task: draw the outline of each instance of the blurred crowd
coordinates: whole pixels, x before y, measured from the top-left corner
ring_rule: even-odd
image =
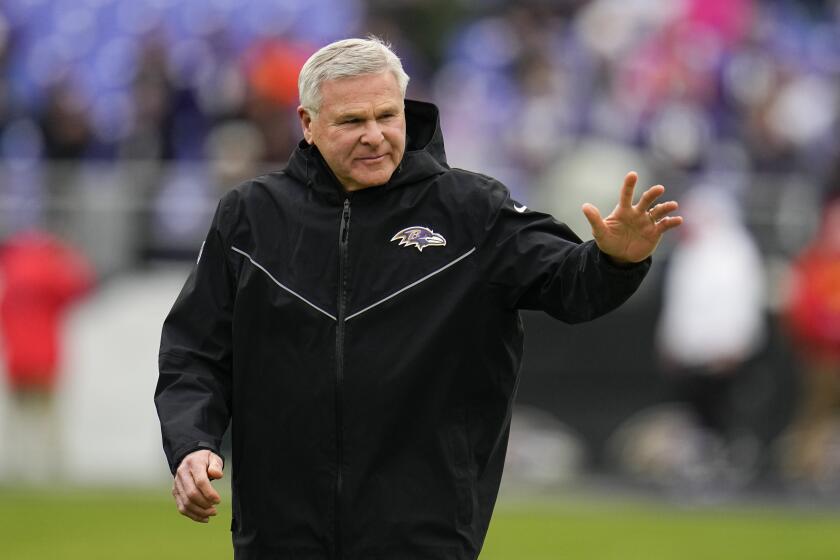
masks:
[[[0,11],[0,238],[40,226],[82,243],[100,274],[120,271],[157,257],[194,258],[216,200],[224,189],[261,172],[281,167],[301,136],[296,114],[298,68],[321,45],[343,37],[374,33],[392,42],[412,78],[407,95],[439,104],[450,164],[502,179],[519,201],[550,211],[586,238],[588,229],[579,209],[585,200],[608,210],[626,170],[637,169],[643,183],[662,182],[687,206],[688,227],[662,249],[671,259],[658,342],[665,368],[682,376],[674,391],[694,408],[700,424],[726,441],[743,441],[724,402],[732,399],[726,376],[750,362],[768,338],[764,318],[768,306],[783,313],[811,371],[804,384],[809,398],[793,427],[791,473],[824,472],[816,451],[828,436],[825,421],[834,406],[840,372],[840,314],[835,215],[820,210],[840,195],[840,0],[524,0],[394,0],[5,0]],[[781,295],[773,275],[776,261],[795,273],[791,288]],[[91,212],[103,204],[117,218],[91,220]],[[811,276],[822,278],[810,297],[801,295]],[[833,272],[814,272],[817,251]]]
[[[214,201],[220,191],[261,169],[281,166],[301,135],[295,114],[297,71],[309,54],[327,41],[374,31],[394,43],[413,79],[408,95],[439,103],[451,163],[499,177],[522,199],[547,206],[574,225],[581,225],[577,202],[582,198],[607,199],[626,167],[637,167],[644,177],[668,180],[679,188],[683,174],[715,176],[715,183],[743,192],[762,173],[802,173],[818,198],[837,153],[840,58],[840,7],[836,1],[680,0],[626,0],[493,2],[286,0],[134,1],[126,0],[9,0],[0,8],[0,154],[10,166],[2,193],[7,207],[24,198],[34,211],[8,217],[12,225],[39,220],[37,199],[55,199],[61,178],[40,177],[30,167],[42,161],[166,161],[174,171],[149,198],[177,238],[172,209],[204,189]]]

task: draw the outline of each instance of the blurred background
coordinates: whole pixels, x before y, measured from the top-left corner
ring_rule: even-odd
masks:
[[[591,323],[570,328],[539,313],[525,313],[526,349],[499,512],[482,558],[629,558],[693,558],[678,542],[696,542],[698,558],[837,558],[840,536],[826,528],[840,521],[840,27],[840,0],[143,0],[4,0],[0,5],[0,445],[0,542],[18,558],[110,557],[107,546],[87,550],[67,518],[97,526],[110,518],[135,515],[158,551],[171,551],[174,542],[209,546],[206,534],[184,524],[168,501],[169,478],[152,401],[161,323],[194,262],[218,197],[244,179],[282,166],[301,135],[296,115],[298,70],[309,55],[331,40],[374,33],[392,43],[411,78],[407,96],[439,105],[449,163],[503,180],[520,203],[550,212],[589,239],[580,205],[588,201],[609,212],[626,171],[637,170],[644,186],[661,183],[680,204],[687,223],[662,243],[642,289],[622,309]],[[225,521],[215,524],[210,557],[229,557]],[[736,534],[755,545],[708,549]],[[598,538],[599,530],[622,536],[629,549]],[[135,546],[121,551],[124,559],[142,551]]]

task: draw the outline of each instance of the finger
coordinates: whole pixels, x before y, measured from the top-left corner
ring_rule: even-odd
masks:
[[[668,216],[663,218],[657,222],[657,231],[660,233],[664,233],[664,232],[677,227],[683,223],[683,216]]]
[[[205,508],[212,506],[213,504],[198,488],[194,479],[194,475],[192,470],[183,470],[179,469],[178,474],[178,480],[180,483],[182,497],[191,502]]]
[[[213,504],[219,503],[221,499],[219,495],[211,484],[208,475],[210,470],[209,466],[204,466],[197,464],[190,467],[190,473],[196,489],[202,497],[193,501],[204,507],[208,507]]]
[[[209,523],[209,517],[205,516],[198,515],[187,509],[179,510],[183,516],[187,517],[192,520],[201,523]]]
[[[645,190],[636,206],[639,210],[646,211],[652,206],[656,199],[660,197],[665,192],[665,188],[661,185],[657,185]]]
[[[176,506],[180,514],[193,520],[199,522],[206,523],[210,520],[208,516],[200,515],[189,508],[187,503],[181,495],[175,492],[174,494]]]
[[[180,513],[195,520],[205,519],[219,514],[215,507],[203,508],[191,502],[181,494],[175,493],[174,495],[177,508]]]
[[[637,172],[631,171],[625,177],[620,194],[619,206],[625,208],[631,208],[635,186],[638,178]]]
[[[665,217],[670,213],[677,210],[679,206],[676,201],[670,201],[662,203],[656,205],[649,210],[650,216],[656,221],[658,221]]]
[[[207,471],[207,473],[211,480],[221,479],[224,476],[223,471],[223,462],[221,458],[215,454],[211,453],[210,458],[210,462]]]
[[[197,517],[202,519],[211,517],[216,516],[218,512],[215,507],[205,508],[201,507],[193,503],[188,502],[184,502],[184,506],[187,511],[191,514]]]
[[[212,507],[208,509],[202,508],[189,502],[187,498],[178,492],[173,492],[178,512],[194,521],[205,522],[210,519],[209,517],[217,515],[216,509]]]
[[[599,211],[594,205],[587,203],[582,206],[583,213],[592,228],[593,235],[595,238],[599,238],[604,234],[605,226]]]

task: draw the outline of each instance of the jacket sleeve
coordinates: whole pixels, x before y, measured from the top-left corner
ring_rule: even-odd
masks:
[[[543,310],[558,319],[571,323],[594,319],[616,308],[628,299],[637,289],[650,267],[650,259],[628,266],[615,265],[592,241],[583,242],[567,225],[558,222],[550,215],[534,211],[514,202],[505,187],[497,184],[490,190],[494,209],[485,227],[486,234],[482,249],[488,282],[507,308]]]
[[[174,473],[183,458],[197,449],[208,449],[220,455],[221,440],[230,420],[232,381],[232,320],[235,280],[234,275],[228,263],[222,231],[225,213],[225,198],[220,204],[199,254],[198,260],[163,325],[159,359],[159,376],[154,399],[161,426],[163,445],[170,469]]]

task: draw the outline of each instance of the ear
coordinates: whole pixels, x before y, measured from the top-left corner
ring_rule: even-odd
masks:
[[[298,106],[297,111],[299,117],[304,138],[307,143],[311,145],[314,141],[311,127],[313,119],[307,110],[302,106]]]

